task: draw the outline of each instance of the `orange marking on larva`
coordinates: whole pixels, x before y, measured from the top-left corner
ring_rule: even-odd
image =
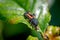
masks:
[[[28,14],[27,14],[30,19],[34,18]]]

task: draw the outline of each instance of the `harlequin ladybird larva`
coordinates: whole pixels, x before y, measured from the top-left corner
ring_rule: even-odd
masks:
[[[30,22],[35,28],[36,29],[38,24],[38,20],[34,17],[36,15],[31,14],[29,11],[24,13],[24,17],[28,19]]]

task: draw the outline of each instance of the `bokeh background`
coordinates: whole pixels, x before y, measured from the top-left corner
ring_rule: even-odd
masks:
[[[51,18],[50,25],[60,26],[60,0],[55,0],[53,4],[50,8],[50,12],[52,16]]]

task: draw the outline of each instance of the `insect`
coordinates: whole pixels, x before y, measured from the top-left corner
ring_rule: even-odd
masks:
[[[28,19],[29,21],[35,28],[37,31],[38,20],[34,17],[36,16],[32,14],[28,11],[29,12],[24,13],[24,17]]]

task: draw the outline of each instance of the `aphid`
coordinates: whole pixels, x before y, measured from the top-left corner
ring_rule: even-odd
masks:
[[[24,13],[24,17],[28,19],[29,21],[35,28],[36,29],[38,24],[38,20],[36,19],[34,15],[29,12],[25,12],[27,13]]]

